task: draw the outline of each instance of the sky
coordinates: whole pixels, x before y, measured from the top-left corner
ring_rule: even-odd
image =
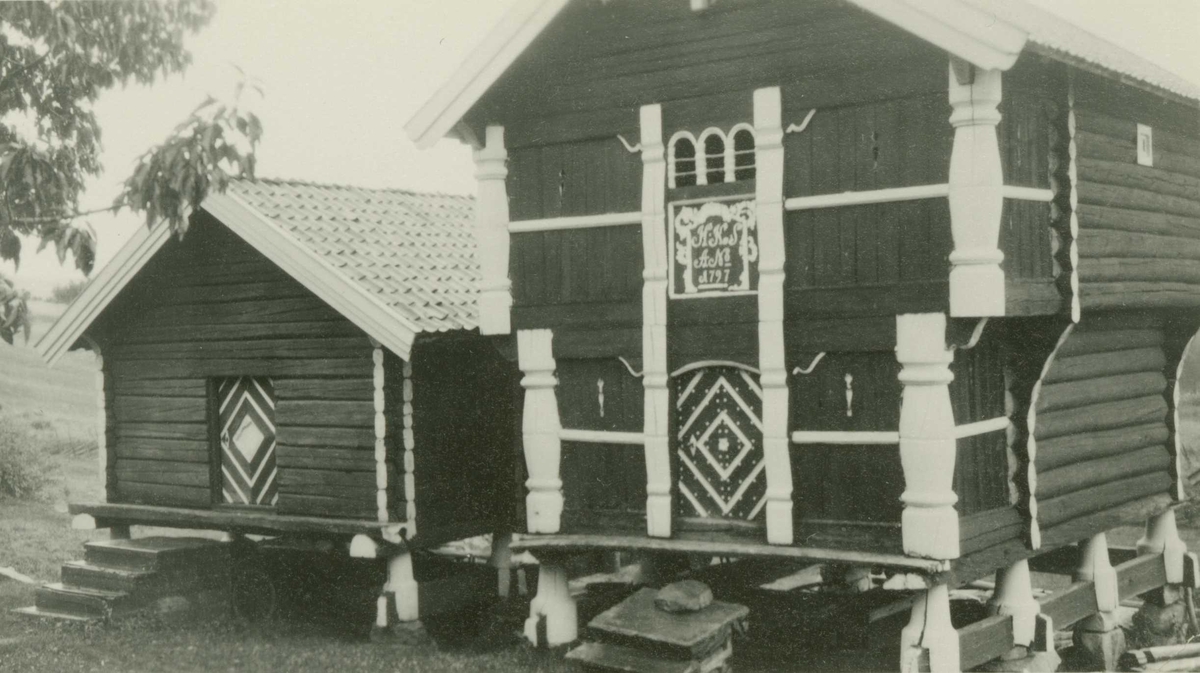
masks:
[[[404,134],[403,125],[450,75],[514,0],[356,0],[353,4],[334,0],[217,0],[217,16],[203,32],[187,41],[195,61],[187,73],[144,87],[135,86],[108,92],[94,106],[103,130],[105,174],[91,181],[81,206],[84,210],[110,205],[139,155],[160,141],[209,93],[226,97],[237,78],[234,63],[263,84],[265,96],[257,110],[266,131],[258,153],[258,175],[373,187],[388,187],[470,194],[475,189],[469,149],[454,140],[444,140],[430,150],[417,150]],[[1200,2],[1192,0],[1030,0],[1194,82],[1200,83]],[[0,270],[36,296],[46,296],[54,286],[84,277],[70,264],[60,266],[51,248],[40,255],[30,254],[37,246],[28,244],[18,272],[7,262]],[[89,221],[98,233],[98,265],[108,261],[141,221],[135,214],[117,216],[94,216]]]

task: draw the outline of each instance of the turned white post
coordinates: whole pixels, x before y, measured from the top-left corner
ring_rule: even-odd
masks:
[[[524,374],[521,384],[525,391],[522,419],[524,452],[528,473],[526,507],[528,532],[533,533],[555,533],[559,531],[563,500],[560,472],[561,446],[560,433],[561,427],[556,396],[555,362],[552,350],[552,331],[544,329],[534,330],[517,330],[518,366]]]
[[[403,460],[405,499],[405,524],[408,537],[416,536],[417,514],[415,492],[415,436],[413,422],[413,371],[410,354],[410,359],[404,362],[402,366],[403,383],[402,388],[402,441],[404,449]]]
[[[646,507],[647,535],[657,537],[669,537],[671,533],[671,483],[669,437],[669,403],[667,357],[667,313],[668,263],[665,203],[666,173],[662,135],[662,113],[660,105],[647,105],[640,108],[640,139],[643,168],[642,197],[642,226],[644,259],[643,280],[644,447],[647,477],[647,502]]]
[[[784,235],[783,180],[784,155],[780,88],[772,87],[754,91],[754,108],[757,220],[759,248],[758,335],[765,468],[767,482],[765,511],[768,542],[772,544],[793,544],[793,486],[788,427],[788,383],[783,336],[785,259]]]
[[[1022,559],[997,572],[995,589],[988,605],[991,614],[1010,615],[1012,619],[1014,645],[1030,647],[1033,643],[1036,631],[1037,618],[1040,612],[1040,605],[1033,595],[1030,571],[1027,560]]]
[[[899,446],[905,486],[901,499],[904,505],[902,516],[902,541],[905,554],[940,559],[953,559],[959,556],[958,514],[954,507],[957,497],[952,489],[956,453],[955,425],[948,386],[953,378],[949,368],[954,353],[945,345],[946,315],[939,313],[897,315],[897,357],[902,367],[899,378],[903,388],[899,424]]]
[[[374,428],[374,452],[376,464],[376,489],[377,518],[380,523],[388,523],[388,501],[387,497],[388,481],[386,442],[386,431],[384,359],[383,349],[379,343],[372,338],[373,380]]]
[[[509,209],[505,183],[507,154],[504,144],[504,128],[500,126],[487,126],[484,147],[474,152],[478,190],[475,233],[478,245],[477,253],[481,274],[479,305],[481,335],[506,334],[511,332],[510,312],[512,304],[511,283],[508,274],[510,243],[508,230]]]
[[[530,606],[530,617],[525,621],[524,634],[532,644],[552,647],[572,642],[578,638],[578,621],[576,601],[570,595],[566,571],[561,566],[542,564],[539,568],[537,593]],[[544,618],[546,640],[543,644],[538,642],[538,629],[539,621]]]
[[[390,593],[394,596],[396,617],[399,622],[407,622],[416,621],[419,617],[419,586],[414,577],[412,557],[411,552],[405,552],[388,559],[388,578],[385,588],[385,593]]]
[[[900,670],[905,673],[915,673],[921,669],[921,656],[924,651],[928,651],[929,670],[935,673],[946,671],[961,671],[961,661],[958,634],[951,623],[949,593],[948,585],[937,584],[918,595],[913,605],[909,623],[902,629],[900,649]]]
[[[1144,536],[1137,543],[1138,554],[1158,553],[1163,555],[1167,584],[1181,584],[1184,580],[1184,559],[1187,552],[1187,546],[1179,536],[1174,509],[1169,509],[1151,518],[1147,522]]]
[[[1106,533],[1100,532],[1081,544],[1080,561],[1074,576],[1075,581],[1091,581],[1094,585],[1098,610],[1103,613],[1115,611],[1119,604],[1118,579],[1115,569],[1110,562]]]
[[[1000,265],[1005,257],[998,247],[1003,205],[1003,176],[996,127],[1001,118],[997,108],[1001,98],[1001,71],[983,70],[961,62],[952,62],[949,69],[949,101],[953,109],[949,120],[955,131],[949,170],[949,203],[954,250],[950,253],[950,315],[956,317],[1004,316],[1005,312],[1005,277]]]
[[[98,473],[100,478],[100,489],[99,502],[105,503],[109,502],[108,456],[107,433],[108,428],[107,419],[107,403],[105,387],[105,378],[104,359],[100,348],[97,344],[91,343],[92,349],[95,355],[95,385],[97,404],[96,426],[97,458]]]

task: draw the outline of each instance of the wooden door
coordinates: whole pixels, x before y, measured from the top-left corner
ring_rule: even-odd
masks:
[[[747,521],[760,519],[765,500],[766,481],[763,445],[761,389],[757,373],[731,363],[691,368],[675,375],[672,387],[674,420],[673,446],[677,467],[676,515],[682,517],[718,518]]]
[[[276,458],[275,392],[272,380],[268,377],[224,377],[216,381],[221,474],[221,503],[270,507],[276,504],[278,493]]]

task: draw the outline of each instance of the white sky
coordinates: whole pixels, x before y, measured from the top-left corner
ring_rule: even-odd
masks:
[[[258,175],[367,186],[469,193],[475,188],[468,149],[453,141],[443,141],[433,149],[419,152],[404,135],[403,124],[449,75],[514,0],[360,0],[350,3],[333,0],[218,0],[218,14],[207,29],[189,42],[195,61],[188,73],[148,88],[137,87],[109,92],[95,106],[103,129],[105,175],[91,183],[82,206],[86,209],[109,205],[140,154],[163,138],[210,92],[223,95],[232,88],[235,63],[263,83],[267,95],[258,110],[266,131],[259,152]],[[1100,35],[1200,84],[1200,2],[1193,0],[1032,0]],[[35,244],[28,243],[16,281],[39,297],[46,295],[53,286],[82,276],[69,264],[61,268],[51,249],[35,257]],[[98,267],[110,258],[140,221],[128,212],[118,217],[99,216],[90,220],[99,234]],[[12,275],[11,264],[0,269]]]

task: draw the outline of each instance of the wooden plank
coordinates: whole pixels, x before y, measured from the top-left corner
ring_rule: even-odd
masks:
[[[1041,389],[1037,406],[1039,416],[1044,413],[1086,406],[1109,401],[1117,401],[1149,396],[1155,394],[1163,395],[1167,390],[1167,380],[1161,372],[1137,372],[1096,379],[1088,379],[1045,385]]]
[[[282,424],[278,429],[278,442],[280,446],[295,447],[297,454],[307,447],[320,449],[333,448],[372,450],[374,438],[373,423],[369,426],[351,427],[290,427]]]
[[[1131,162],[1113,161],[1083,157],[1077,157],[1078,172],[1085,180],[1146,191],[1198,202],[1197,195],[1200,191],[1200,179],[1189,175],[1170,172],[1158,166],[1144,166]]]
[[[1123,504],[1113,504],[1107,509],[1082,516],[1077,519],[1050,526],[1042,526],[1042,542],[1044,548],[1065,544],[1071,544],[1088,538],[1097,533],[1106,531],[1130,521],[1142,521],[1166,509],[1172,503],[1168,493],[1162,492]]]
[[[282,399],[277,402],[275,410],[276,421],[279,426],[300,428],[305,427],[374,427],[374,408],[372,404],[362,401],[306,400]]]
[[[206,484],[200,487],[176,485],[166,485],[134,482],[126,480],[119,480],[115,486],[116,495],[121,501],[138,504],[187,506],[208,506],[213,502],[212,493]]]
[[[1074,331],[1060,349],[1057,357],[1064,358],[1101,352],[1161,346],[1163,342],[1163,336],[1161,330],[1154,328],[1111,329],[1092,331],[1085,329],[1091,323],[1090,319],[1083,329]]]
[[[1013,632],[1012,617],[1008,615],[997,615],[980,620],[957,630],[959,642],[960,669],[966,671],[977,667],[1007,653],[1013,646]]]
[[[168,380],[170,379],[157,379],[143,380],[120,376],[106,377],[106,384],[110,378],[111,393],[116,396],[140,396],[206,398],[206,381],[202,378]]]
[[[939,311],[944,309],[948,301],[948,281],[911,281],[888,285],[830,288],[790,289],[786,292],[785,305],[786,315],[821,317],[863,317],[875,315],[894,315],[898,313]]]
[[[1165,446],[1148,446],[1126,454],[1070,464],[1054,470],[1038,471],[1036,494],[1039,500],[1055,498],[1079,491],[1083,489],[1109,483],[1116,480],[1169,469],[1174,460]]]
[[[374,492],[375,488],[375,471],[347,471],[328,469],[304,469],[290,468],[279,470],[279,481],[281,490],[299,493],[314,492],[309,490],[310,486],[344,487],[347,495],[364,490]]]
[[[178,465],[190,467],[195,469],[172,468],[166,469],[139,469],[126,466],[123,461],[118,461],[115,471],[118,486],[131,482],[146,484],[187,486],[209,488],[211,477],[209,468],[206,463],[170,463],[166,461],[146,461],[161,465]]]
[[[1156,422],[1166,423],[1168,409],[1166,401],[1160,393],[1133,399],[1099,403],[1037,415],[1035,431],[1038,440],[1053,438],[1076,433],[1109,430],[1124,427],[1131,427]]]
[[[1095,586],[1093,582],[1084,581],[1074,583],[1063,589],[1053,591],[1049,596],[1039,599],[1042,613],[1050,617],[1055,629],[1065,629],[1087,617],[1097,613],[1099,609],[1096,600]]]
[[[344,498],[325,496],[293,494],[280,491],[276,510],[282,514],[310,514],[329,517],[368,518],[376,515],[374,498],[368,500],[353,500]]]
[[[1038,522],[1047,528],[1078,518],[1084,515],[1114,507],[1158,493],[1166,493],[1173,482],[1166,471],[1158,471],[1100,485],[1084,491],[1039,501],[1038,506]]]
[[[1150,347],[1098,353],[1065,358],[1056,360],[1044,380],[1044,384],[1108,377],[1127,373],[1161,371],[1166,363],[1162,350],[1157,347]]]
[[[110,402],[113,414],[118,423],[131,422],[154,423],[204,423],[207,419],[207,401],[202,398],[181,398],[169,397],[116,395]]]
[[[373,382],[369,379],[321,379],[279,378],[274,381],[276,395],[279,400],[318,400],[341,401],[366,401],[373,400]]]
[[[1081,203],[1137,210],[1158,211],[1189,217],[1200,217],[1200,201],[1188,198],[1135,188],[1089,181],[1080,180],[1075,187]]]
[[[186,341],[182,342],[151,344],[122,344],[108,348],[105,352],[106,358],[110,353],[119,360],[160,359],[164,358],[183,359],[247,359],[270,358],[352,358],[369,357],[371,348],[367,339],[359,337],[327,338],[325,339],[293,338],[244,340]]]
[[[1187,238],[1200,238],[1200,218],[1175,215],[1159,211],[1155,212],[1133,209],[1085,204],[1080,204],[1077,210],[1081,228],[1089,230],[1107,230],[1133,232],[1166,236],[1179,236]]]
[[[370,446],[365,444],[355,449],[324,449],[308,447],[295,447],[279,444],[276,450],[276,461],[281,470],[290,468],[311,469],[342,470],[356,472],[369,472],[376,468],[376,460]]]
[[[352,520],[322,517],[308,517],[283,515],[270,511],[239,509],[189,509],[143,505],[96,503],[73,503],[68,506],[70,514],[89,514],[101,521],[111,524],[120,523],[190,529],[211,529],[264,534],[293,533],[318,533],[330,535],[379,534],[380,524],[374,520]]]
[[[370,357],[346,358],[337,359],[313,358],[292,360],[270,359],[255,359],[153,360],[113,360],[114,370],[134,377],[146,379],[169,379],[245,375],[306,377],[311,376],[345,376],[364,377],[370,375],[371,367]]]
[[[1094,229],[1081,236],[1078,242],[1080,258],[1153,258],[1195,260],[1200,259],[1200,240],[1180,235],[1171,236],[1104,229]]]
[[[1195,260],[1187,259],[1127,258],[1085,258],[1080,260],[1079,269],[1080,282],[1089,285],[1096,283],[1147,282],[1183,283],[1189,285],[1200,285],[1200,265]]]
[[[1123,427],[1105,431],[1074,434],[1038,441],[1037,468],[1041,471],[1049,471],[1064,465],[1122,454],[1149,446],[1165,446],[1170,434],[1165,422],[1161,423],[1156,422],[1132,427]]]
[[[1141,555],[1116,567],[1118,582],[1118,596],[1123,600],[1140,595],[1166,584],[1166,571],[1162,555],[1158,554]]]

